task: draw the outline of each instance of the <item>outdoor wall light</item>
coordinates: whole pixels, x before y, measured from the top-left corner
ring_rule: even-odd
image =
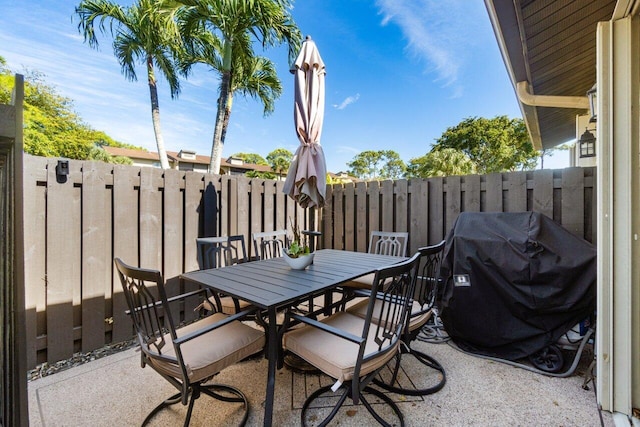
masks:
[[[595,150],[595,145],[596,139],[592,132],[585,128],[585,132],[581,136],[579,140],[579,157],[582,158],[593,157],[596,155]]]
[[[56,170],[56,181],[59,183],[64,183],[67,181],[67,177],[69,174],[69,164],[68,160],[58,160],[55,170]]]
[[[589,101],[590,111],[591,116],[589,122],[594,124],[597,120],[597,95],[596,84],[594,84],[591,89],[590,88],[587,92],[587,96]]]

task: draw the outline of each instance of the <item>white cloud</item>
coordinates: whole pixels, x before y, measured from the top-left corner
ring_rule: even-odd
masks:
[[[356,94],[348,97],[342,101],[342,103],[333,105],[336,109],[341,110],[345,109],[348,105],[352,104],[358,101],[360,97],[359,93]]]
[[[407,50],[414,55],[428,64],[426,71],[436,73],[435,81],[440,83],[444,87],[450,87],[452,91],[452,98],[460,97],[463,88],[459,82],[460,71],[463,66],[469,51],[474,46],[474,33],[477,28],[477,13],[469,10],[470,4],[469,0],[448,0],[444,2],[440,0],[378,0],[377,5],[382,16],[381,25],[387,25],[393,23],[399,26],[404,36],[407,40]]]
[[[356,155],[362,152],[362,148],[360,148],[349,146],[343,145],[339,145],[336,150],[337,153],[348,154],[352,154]]]

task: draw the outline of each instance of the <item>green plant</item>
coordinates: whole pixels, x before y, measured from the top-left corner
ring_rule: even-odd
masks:
[[[308,244],[308,239],[301,236],[298,225],[296,224],[289,218],[292,229],[293,237],[289,246],[286,250],[287,255],[292,258],[298,258],[299,256],[306,255],[310,253],[310,248]]]

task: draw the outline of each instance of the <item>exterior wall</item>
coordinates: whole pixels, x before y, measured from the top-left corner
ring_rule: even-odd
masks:
[[[626,15],[631,8],[620,7],[615,10],[627,16],[615,16],[612,21],[599,23],[597,39],[598,142],[597,148],[598,168],[598,292],[596,352],[598,373],[597,378],[598,399],[603,409],[619,413],[631,418],[634,408],[640,407],[640,280],[640,242],[638,238],[640,227],[640,113],[640,83],[637,76],[640,72],[640,24],[637,16]]]
[[[158,161],[153,160],[139,159],[134,158],[130,159],[133,161],[133,166],[142,167],[151,167],[160,168],[160,162]]]

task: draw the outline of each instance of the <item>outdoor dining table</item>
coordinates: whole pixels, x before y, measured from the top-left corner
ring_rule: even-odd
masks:
[[[268,370],[264,422],[264,426],[271,426],[273,410],[276,368],[282,366],[282,362],[279,358],[281,346],[276,318],[278,310],[294,306],[298,302],[334,289],[344,282],[373,272],[378,268],[401,261],[405,257],[399,257],[329,249],[315,251],[314,262],[304,270],[292,270],[282,258],[277,258],[238,264],[221,268],[195,271],[182,274],[182,279],[211,289],[218,292],[244,300],[261,309],[266,314],[267,336],[268,341],[267,348]]]

